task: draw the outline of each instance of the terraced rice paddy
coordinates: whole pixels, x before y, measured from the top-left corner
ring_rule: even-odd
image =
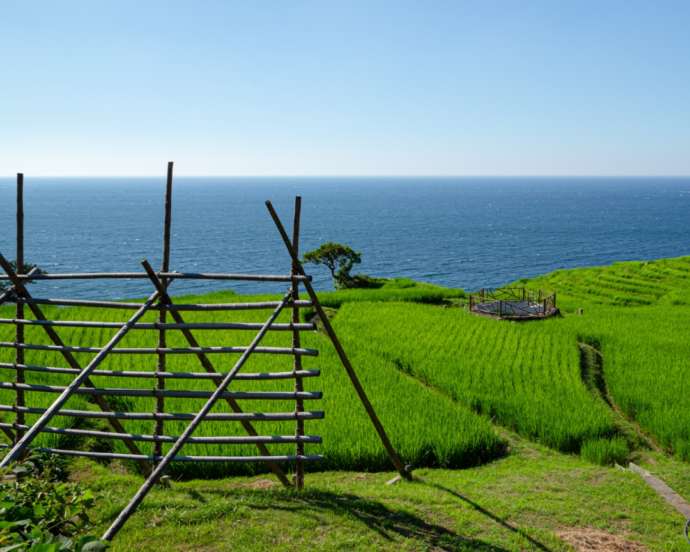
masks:
[[[690,320],[690,257],[654,261],[618,263],[607,267],[561,271],[537,279],[529,285],[552,287],[563,291],[562,302],[570,309],[584,307],[585,316],[569,316],[564,320],[580,338],[598,341],[603,354],[605,380],[611,397],[626,415],[634,420],[664,448],[686,460],[690,460]]]
[[[593,460],[611,461],[612,450],[619,456],[633,443],[618,421],[622,413],[664,449],[690,461],[690,324],[690,257],[557,272],[526,282],[528,286],[557,292],[563,317],[524,324],[476,317],[454,304],[464,293],[402,281],[381,290],[357,290],[323,294],[323,303],[333,308],[334,324],[382,420],[405,460],[413,465],[459,467],[486,462],[506,452],[492,422],[564,452],[579,453]],[[321,377],[304,380],[307,391],[324,391],[322,401],[307,401],[307,409],[326,411],[325,419],[306,422],[306,433],[323,435],[322,445],[307,445],[307,453],[324,453],[319,469],[382,469],[388,466],[385,455],[325,337],[316,331],[305,334],[303,346],[321,350],[320,357],[304,357],[305,369],[321,369]],[[602,393],[612,404],[588,387],[577,343],[593,344],[603,355]],[[262,467],[253,465],[181,464],[174,467],[177,474],[214,476],[231,473],[251,473]],[[197,331],[201,345],[247,345],[253,332]],[[104,344],[112,330],[60,328],[67,344]],[[106,361],[102,369],[155,370],[155,358],[138,355],[118,355]],[[69,319],[124,320],[122,311],[98,312],[73,309],[48,309],[48,316]],[[246,371],[279,371],[291,368],[291,357],[276,355],[256,355],[247,366]],[[255,453],[251,445],[189,444],[184,454]],[[153,380],[94,377],[102,387],[153,388]],[[153,397],[117,397],[118,409],[133,411],[152,411]],[[197,435],[243,434],[237,423],[204,422]],[[128,335],[120,346],[155,347],[157,333],[141,330]],[[192,412],[202,404],[199,399],[166,398],[166,412]],[[55,352],[27,351],[27,362],[64,367],[64,361]],[[169,370],[202,371],[194,356],[170,355]],[[258,422],[263,434],[290,435],[295,431],[291,422]],[[294,403],[242,401],[244,410],[293,410]],[[64,385],[69,377],[27,372],[28,382]],[[167,388],[212,390],[211,382],[170,380]],[[153,421],[126,421],[126,429],[134,433],[153,434]],[[272,332],[264,345],[289,346],[289,332]],[[226,371],[237,355],[211,355],[219,371]],[[291,380],[261,383],[260,390],[292,390]],[[31,392],[26,395],[33,406],[46,405],[54,395]],[[263,321],[268,312],[244,313],[231,321]],[[187,316],[188,321],[229,321],[227,315]],[[165,422],[165,433],[176,436],[183,430],[184,422]],[[40,328],[26,329],[33,343],[48,343]],[[237,381],[231,390],[258,390],[256,382]],[[72,408],[94,408],[82,395],[69,402]],[[43,435],[41,444],[64,445],[64,437]],[[204,302],[232,300],[229,292],[205,296]],[[170,331],[169,346],[186,346],[181,336]],[[5,390],[0,393],[3,404],[13,404],[14,392]],[[12,327],[0,327],[0,339],[11,342]],[[0,349],[1,361],[12,362],[13,349]],[[55,422],[64,425],[83,424],[84,420],[61,418]],[[107,449],[109,441],[99,440],[82,446]],[[271,446],[274,453],[292,452],[293,445]],[[7,382],[14,375],[10,370],[2,370]],[[216,407],[217,412],[229,411],[224,402]],[[91,355],[79,353],[80,362],[87,362]],[[142,449],[150,453],[153,445],[143,442]]]
[[[371,357],[346,345],[368,393],[392,439],[407,462],[422,466],[463,467],[487,461],[503,453],[504,447],[490,423],[467,408],[401,374],[389,360]],[[323,400],[305,401],[305,409],[326,411],[325,419],[306,422],[306,433],[323,436],[323,445],[306,445],[307,454],[323,453],[326,458],[314,468],[375,470],[389,467],[389,463],[382,447],[327,339],[318,332],[303,333],[303,347],[321,350],[319,357],[304,357],[304,370],[319,369],[322,376],[305,379],[305,391],[323,391]],[[175,474],[212,476],[232,473],[252,473],[264,466],[248,464],[179,463],[173,470]],[[121,311],[50,307],[44,310],[49,318],[80,320],[124,320],[129,316]],[[194,332],[202,346],[228,346],[247,345],[256,332],[215,330]],[[66,344],[99,346],[106,343],[115,330],[87,328],[58,328]],[[99,368],[105,370],[155,370],[155,355],[118,354],[107,359]],[[263,322],[271,311],[243,311],[239,313],[184,313],[187,322],[213,321]],[[285,355],[255,354],[246,365],[246,372],[278,372],[292,369],[292,357]],[[186,455],[204,454],[208,455],[257,454],[255,445],[189,444],[182,450]],[[293,380],[237,381],[232,384],[231,391],[293,391]],[[93,376],[96,387],[114,387],[149,390],[155,386],[153,379]],[[125,396],[108,398],[118,410],[133,412],[153,412],[156,398]],[[238,422],[205,421],[194,437],[245,434]],[[294,411],[294,401],[243,400],[239,402],[245,411]],[[118,347],[156,347],[157,333],[150,330],[132,330]],[[26,363],[48,366],[66,366],[65,361],[57,351],[26,351]],[[194,355],[168,355],[168,371],[204,371]],[[255,425],[262,435],[293,435],[295,422],[256,421]],[[166,398],[165,412],[196,412],[204,402],[200,399]],[[26,372],[26,382],[64,386],[71,380],[69,375]],[[211,391],[215,387],[208,380],[167,380],[166,389]],[[60,417],[53,425],[107,429],[106,422]],[[74,437],[44,434],[40,438],[40,445],[75,448]],[[154,421],[128,420],[123,423],[128,432],[149,435],[154,431]],[[291,332],[270,332],[262,345],[289,347]],[[45,407],[57,395],[30,391],[26,395],[27,405]],[[127,452],[122,444],[100,439],[90,443],[80,443],[80,447]],[[211,355],[217,371],[228,371],[239,354]],[[42,344],[50,343],[41,327],[26,327],[26,342]],[[66,408],[95,409],[83,394],[71,399]],[[165,422],[166,435],[179,435],[185,426],[185,421]],[[180,333],[168,331],[168,347],[183,347],[187,345]],[[294,445],[270,445],[273,454],[292,454]],[[13,326],[0,327],[0,341],[13,341]],[[12,362],[14,349],[4,347],[0,352],[0,362]],[[0,396],[2,404],[14,404],[14,391],[2,390]],[[203,300],[233,301],[231,294],[222,293]],[[74,353],[84,366],[94,353]],[[228,404],[221,400],[213,412],[230,412]],[[138,443],[143,452],[152,453],[152,443]],[[5,381],[12,381],[13,370],[4,369]],[[13,413],[2,413],[5,421],[13,421]],[[438,295],[439,288],[427,291],[432,298]],[[4,308],[4,316],[12,316],[10,309]],[[141,321],[154,321],[153,313]],[[427,296],[416,289],[419,298]]]
[[[425,383],[443,391],[457,401],[527,436],[564,451],[577,452],[584,440],[612,435],[615,431],[610,410],[589,392],[581,380],[577,343],[571,332],[563,328],[561,320],[555,319],[534,323],[501,322],[476,316],[459,309],[441,309],[418,305],[387,304],[375,306],[371,304],[346,304],[338,314],[338,328],[350,338],[355,348],[367,350],[372,357],[382,356]],[[350,332],[349,328],[365,328]]]

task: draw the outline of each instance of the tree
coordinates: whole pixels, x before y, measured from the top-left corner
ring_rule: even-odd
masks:
[[[353,265],[361,262],[361,254],[356,252],[347,245],[332,242],[328,242],[321,245],[318,249],[305,253],[304,258],[304,262],[308,263],[324,265],[328,268],[333,279],[334,287],[339,288],[349,287],[352,278],[350,274]]]

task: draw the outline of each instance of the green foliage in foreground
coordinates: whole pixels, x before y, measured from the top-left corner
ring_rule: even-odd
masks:
[[[6,469],[0,472],[0,547],[4,552],[16,551],[43,552],[98,552],[106,549],[106,545],[95,537],[82,535],[90,526],[89,512],[94,502],[93,494],[88,490],[83,490],[73,483],[63,482],[55,479],[56,474],[51,463],[27,461],[10,470]]]

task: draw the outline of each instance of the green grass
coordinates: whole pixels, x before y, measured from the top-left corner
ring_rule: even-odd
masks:
[[[465,293],[399,279],[374,290],[344,290],[320,295],[376,409],[405,461],[413,464],[424,482],[384,487],[391,473],[322,472],[310,474],[305,495],[274,488],[264,479],[174,482],[171,490],[156,488],[115,543],[115,550],[158,549],[162,541],[173,550],[342,548],[396,550],[461,549],[506,550],[566,550],[557,534],[575,528],[599,529],[657,550],[685,550],[681,532],[682,520],[633,474],[605,466],[633,459],[667,480],[679,492],[690,498],[690,479],[685,462],[690,458],[690,257],[553,272],[523,283],[532,288],[556,291],[563,316],[538,322],[516,323],[476,317],[457,307]],[[306,447],[308,453],[323,453],[326,459],[313,469],[375,471],[390,469],[383,450],[324,334],[310,333],[304,336],[304,346],[320,349],[321,357],[305,359],[305,368],[320,368],[323,376],[305,381],[308,390],[323,390],[324,400],[306,406],[327,411],[325,420],[307,423],[307,432],[323,435],[324,444]],[[79,474],[110,506],[97,512],[98,528],[104,528],[140,481],[136,475],[81,462]],[[221,477],[230,474],[257,474],[263,466],[241,465],[178,464],[170,471],[174,478]],[[123,311],[98,311],[46,308],[49,318],[124,320]],[[253,332],[199,332],[202,345],[247,345]],[[60,328],[66,343],[102,345],[113,332]],[[154,370],[156,359],[130,355],[109,358],[103,369]],[[245,370],[273,371],[290,369],[290,357],[255,355]],[[255,454],[251,447],[188,445],[185,454]],[[577,345],[583,341],[601,352],[597,374],[588,373]],[[205,422],[195,435],[241,434],[236,424]],[[138,330],[126,337],[121,346],[155,346],[157,334]],[[118,398],[116,407],[133,411],[152,411],[154,399]],[[118,378],[94,378],[99,386],[152,387],[152,381]],[[28,363],[65,366],[58,353],[29,352]],[[194,357],[170,356],[169,370],[201,371]],[[166,411],[194,411],[202,405],[199,400],[168,399]],[[42,435],[41,444],[103,448],[109,442],[70,443],[54,436]],[[293,405],[245,401],[246,410],[291,410]],[[185,299],[212,302],[239,300],[231,292],[223,292]],[[38,383],[66,384],[70,377],[29,374],[27,380]],[[292,434],[294,425],[261,423],[262,433]],[[289,346],[289,333],[271,332],[265,344]],[[55,395],[27,393],[32,406],[46,406]],[[152,423],[126,422],[128,431],[152,434]],[[268,312],[243,312],[232,321],[260,321]],[[227,320],[223,314],[189,315],[188,321]],[[39,328],[26,330],[31,342],[49,343]],[[222,371],[238,356],[213,356]],[[95,408],[82,397],[72,398],[69,407]],[[166,423],[166,434],[180,434],[185,424]],[[290,383],[275,382],[260,388],[291,390]],[[0,340],[12,340],[12,327],[1,326]],[[12,405],[14,393],[1,391],[0,402]],[[184,340],[170,332],[169,345],[185,346]],[[14,351],[0,348],[0,360],[11,361]],[[643,450],[650,441],[668,454]],[[236,382],[235,390],[257,389],[253,384]],[[169,388],[190,388],[190,382],[170,382]],[[211,390],[211,384],[197,381],[191,388]],[[55,425],[84,424],[61,417]],[[291,451],[288,446],[271,448],[275,453]],[[466,470],[430,469],[480,466]],[[84,364],[92,355],[77,355]],[[7,382],[13,373],[3,369]]]
[[[393,363],[383,357],[372,357],[359,350],[345,337],[345,345],[375,408],[395,445],[407,462],[417,466],[461,467],[479,464],[504,454],[505,447],[488,420],[434,390],[419,386],[417,382],[397,370]],[[322,377],[305,380],[306,390],[323,391],[323,401],[306,401],[305,408],[326,411],[326,419],[306,422],[306,433],[323,436],[323,445],[307,445],[306,453],[322,453],[325,457],[313,469],[347,469],[376,470],[387,469],[390,465],[381,444],[327,338],[322,333],[303,333],[303,346],[321,350],[320,357],[304,357],[304,369],[320,368]],[[174,475],[218,477],[232,473],[254,473],[265,470],[264,465],[244,464],[179,463],[171,468]],[[129,315],[127,311],[98,311],[81,308],[53,308],[44,309],[49,318],[88,320],[124,320]],[[97,346],[106,343],[115,330],[58,328],[65,343]],[[100,369],[123,370],[155,370],[156,358],[150,355],[112,355],[101,365]],[[102,439],[97,442],[77,443],[75,439],[45,434],[36,443],[47,446],[91,448],[127,452],[122,444]],[[247,345],[255,332],[206,331],[196,333],[201,345]],[[290,355],[253,355],[244,370],[258,372],[291,370],[293,364]],[[184,454],[214,455],[257,454],[254,445],[224,445],[192,444],[185,447]],[[371,292],[380,299],[390,292],[396,300],[405,292],[424,299],[429,292],[436,298],[444,290],[435,286],[412,285],[403,281],[400,288],[386,287]],[[150,388],[155,384],[150,379],[94,376],[93,380],[97,387]],[[194,436],[243,435],[239,423],[203,422]],[[114,400],[118,409],[135,412],[152,412],[155,408],[154,398],[119,397]],[[285,380],[272,382],[233,382],[232,390],[293,390],[293,381]],[[151,347],[156,345],[157,332],[138,330],[129,333],[119,345],[123,347]],[[293,411],[294,401],[244,401],[241,406],[248,411]],[[26,363],[64,367],[65,363],[58,352],[26,351]],[[167,368],[172,371],[203,371],[194,355],[170,355]],[[260,433],[270,435],[290,435],[294,433],[294,422],[254,422]],[[167,412],[196,412],[204,402],[197,399],[167,398]],[[70,376],[26,372],[27,382],[65,386],[70,380]],[[206,380],[168,380],[167,389],[191,389],[211,391],[214,387]],[[107,422],[64,418],[55,419],[55,425],[107,429]],[[127,421],[122,423],[129,433],[153,434],[155,423],[146,421]],[[228,321],[228,313],[185,313],[187,321]],[[264,321],[269,312],[246,311],[229,314],[231,321]],[[290,332],[270,332],[261,345],[290,346]],[[32,406],[46,406],[56,395],[28,391],[25,401]],[[209,355],[219,371],[228,371],[239,355]],[[40,327],[27,327],[26,342],[49,344],[48,339]],[[189,297],[181,300],[230,301],[239,299],[228,292],[197,298]],[[187,345],[179,331],[168,333],[168,347],[183,347]],[[165,422],[165,433],[179,436],[187,422]],[[82,396],[75,396],[67,405],[72,408],[95,408]],[[294,445],[272,445],[273,454],[294,453]],[[0,399],[5,405],[14,403],[14,391],[1,391]],[[12,340],[10,325],[0,328],[0,340]],[[12,362],[13,349],[1,349],[0,360]],[[357,301],[358,294],[345,292],[339,301]],[[76,353],[79,360],[84,366],[94,354]],[[152,453],[152,443],[139,443],[144,453]],[[220,402],[213,411],[231,411],[226,403]],[[458,292],[450,290],[448,296],[457,298]],[[10,370],[3,370],[5,377],[12,377]],[[153,312],[142,320],[154,320]],[[12,420],[11,414],[2,414],[5,420]]]
[[[595,439],[584,442],[581,448],[581,454],[582,458],[596,464],[603,465],[615,465],[613,464],[625,465],[630,454],[628,444],[623,437],[616,437],[608,439]]]
[[[680,551],[688,549],[682,533],[684,518],[664,502],[635,473],[602,467],[517,440],[512,455],[481,467],[462,470],[422,469],[415,472],[416,482],[384,485],[393,473],[326,472],[309,475],[303,494],[282,489],[272,479],[239,477],[214,481],[173,482],[170,488],[156,487],[113,542],[113,552],[159,550],[162,542],[171,551],[275,550],[382,550],[386,551],[463,550],[507,551],[561,551],[572,550],[561,537],[569,531],[615,535],[624,543],[642,544],[652,551]],[[93,509],[96,535],[104,531],[141,481],[139,477],[81,462],[73,475],[95,491],[99,507]],[[682,473],[682,468],[667,459],[669,472]]]
[[[686,321],[690,318],[690,257],[654,261],[617,263],[606,267],[560,271],[530,281],[528,285],[558,290],[560,304],[567,312],[560,324],[579,338],[599,342],[603,356],[605,381],[611,398],[627,417],[634,420],[664,448],[683,459],[690,460],[690,328]],[[584,316],[568,315],[578,308],[584,308]],[[616,282],[627,281],[625,290]],[[641,298],[649,303],[640,307]]]
[[[556,292],[564,316],[535,323],[511,323],[475,317],[455,306],[465,293],[398,278],[374,290],[346,290],[321,294],[323,303],[335,311],[334,324],[362,378],[377,410],[407,461],[416,465],[458,467],[484,462],[502,454],[503,445],[490,426],[490,420],[558,450],[578,453],[585,443],[601,443],[624,435],[610,406],[586,384],[577,343],[595,343],[603,355],[602,381],[609,400],[665,450],[690,460],[690,364],[688,357],[690,301],[690,257],[657,261],[617,263],[611,266],[559,271],[525,282],[527,286]],[[307,389],[324,391],[322,403],[307,406],[326,410],[326,420],[307,423],[307,431],[324,435],[324,445],[308,448],[308,452],[323,451],[327,458],[321,468],[382,469],[387,466],[385,456],[324,335],[310,332],[303,343],[322,352],[320,358],[305,358],[305,368],[321,368],[323,377],[306,381]],[[123,312],[47,308],[48,317],[123,320]],[[235,345],[250,342],[252,332],[199,332],[202,345]],[[59,329],[68,343],[103,344],[114,331]],[[138,356],[111,357],[102,368],[152,370],[156,359]],[[246,370],[263,371],[288,369],[289,357],[256,355]],[[179,466],[178,473],[222,475],[230,469],[253,473],[255,466]],[[154,346],[157,338],[155,332],[136,331],[126,337],[122,346]],[[118,399],[118,407],[135,411],[152,411],[154,399],[125,398]],[[193,356],[170,356],[170,370],[201,370]],[[147,380],[95,378],[98,385],[128,387],[151,386]],[[65,365],[57,353],[27,352],[29,363]],[[168,411],[193,411],[201,405],[199,400],[167,399]],[[206,422],[198,435],[214,435],[228,431],[240,433],[235,425]],[[291,423],[262,423],[262,430],[271,434],[291,434]],[[69,376],[28,375],[31,382],[65,384]],[[232,320],[263,321],[268,312],[232,313]],[[237,297],[229,291],[184,300],[227,301]],[[293,405],[256,403],[244,405],[248,410],[291,409]],[[127,430],[138,433],[153,433],[153,423],[127,422]],[[190,445],[185,452],[221,454],[220,446]],[[266,345],[289,345],[288,333],[268,335]],[[54,396],[28,392],[30,403],[37,406],[46,405]],[[225,320],[223,313],[189,315],[188,320]],[[30,341],[48,343],[40,328],[27,328]],[[260,388],[290,390],[291,382],[275,382]],[[235,357],[213,357],[225,371]],[[167,434],[178,434],[185,425],[168,422]],[[181,336],[170,333],[170,346],[186,346]],[[75,397],[69,406],[87,408],[84,397]],[[170,381],[169,388],[188,388],[189,381]],[[193,382],[193,389],[213,389],[209,382]],[[59,444],[65,440],[44,435],[42,443]],[[11,326],[0,327],[2,339],[11,339]],[[12,392],[0,392],[3,403],[12,403]],[[255,385],[238,382],[234,389],[256,389]],[[3,348],[0,357],[10,361],[13,351]],[[236,447],[238,452],[251,453],[251,447]],[[277,453],[293,450],[285,446],[275,448]],[[78,359],[86,363],[91,355],[81,354]],[[74,420],[61,419],[59,424],[74,424]],[[583,308],[584,316],[573,314]]]
[[[561,329],[561,320],[553,319],[534,324],[509,323],[478,317],[458,308],[441,309],[427,306],[391,304],[347,304],[341,308],[336,320],[337,330],[349,339],[353,349],[367,351],[372,358],[383,357],[425,383],[443,391],[455,400],[526,436],[563,451],[576,452],[584,440],[613,434],[615,430],[610,410],[587,390],[581,380],[578,349],[572,334]]]

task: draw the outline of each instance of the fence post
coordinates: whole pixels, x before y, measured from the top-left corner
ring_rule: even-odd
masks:
[[[295,433],[297,438],[296,447],[295,486],[298,489],[302,489],[304,485],[304,466],[301,458],[304,454],[305,447],[301,438],[304,434],[304,421],[297,415]],[[293,227],[292,244],[296,254],[299,255],[299,241],[301,206],[301,196],[295,196]],[[300,322],[299,308],[295,305],[299,298],[299,285],[297,281],[293,280],[291,289],[292,293],[291,298],[293,303],[291,320],[294,325]],[[303,391],[303,382],[301,376],[296,374],[303,369],[300,355],[293,355],[293,371],[295,375],[294,390],[298,393]],[[292,347],[296,349],[301,347],[300,331],[293,327],[292,334]],[[297,398],[295,405],[295,411],[298,414],[304,411],[303,399]],[[298,269],[294,260],[291,263],[291,275],[296,277]]]
[[[164,210],[163,247],[161,272],[169,272],[170,258],[171,224],[173,169],[173,162],[168,161]],[[167,320],[167,304],[162,293],[157,304],[160,306],[158,319],[161,324],[165,324]],[[158,352],[157,372],[165,372],[167,365],[165,352]],[[159,328],[158,348],[163,349],[167,347],[166,332],[164,328]],[[156,397],[156,413],[165,413],[165,401],[162,393]],[[154,434],[157,436],[164,435],[164,420],[160,417],[156,419]],[[165,377],[159,375],[156,380],[156,389],[165,390]],[[156,441],[154,445],[154,456],[162,456],[162,442]],[[169,282],[168,278],[161,278],[162,288],[166,293]]]
[[[24,178],[22,173],[18,173],[16,183],[16,272],[19,276],[24,274],[24,217],[23,200]],[[24,391],[17,385],[16,392],[16,404],[17,408],[15,420],[17,425],[15,437],[15,445],[24,434],[24,430],[19,427],[25,424],[25,419],[23,409],[25,402]],[[16,375],[15,379],[16,383],[21,384],[25,383],[24,371],[22,367],[25,361],[24,350],[18,346],[15,351],[15,363]],[[16,324],[16,329],[15,342],[23,345],[25,336],[23,324]],[[24,319],[24,304],[20,301],[16,301],[16,319]]]

